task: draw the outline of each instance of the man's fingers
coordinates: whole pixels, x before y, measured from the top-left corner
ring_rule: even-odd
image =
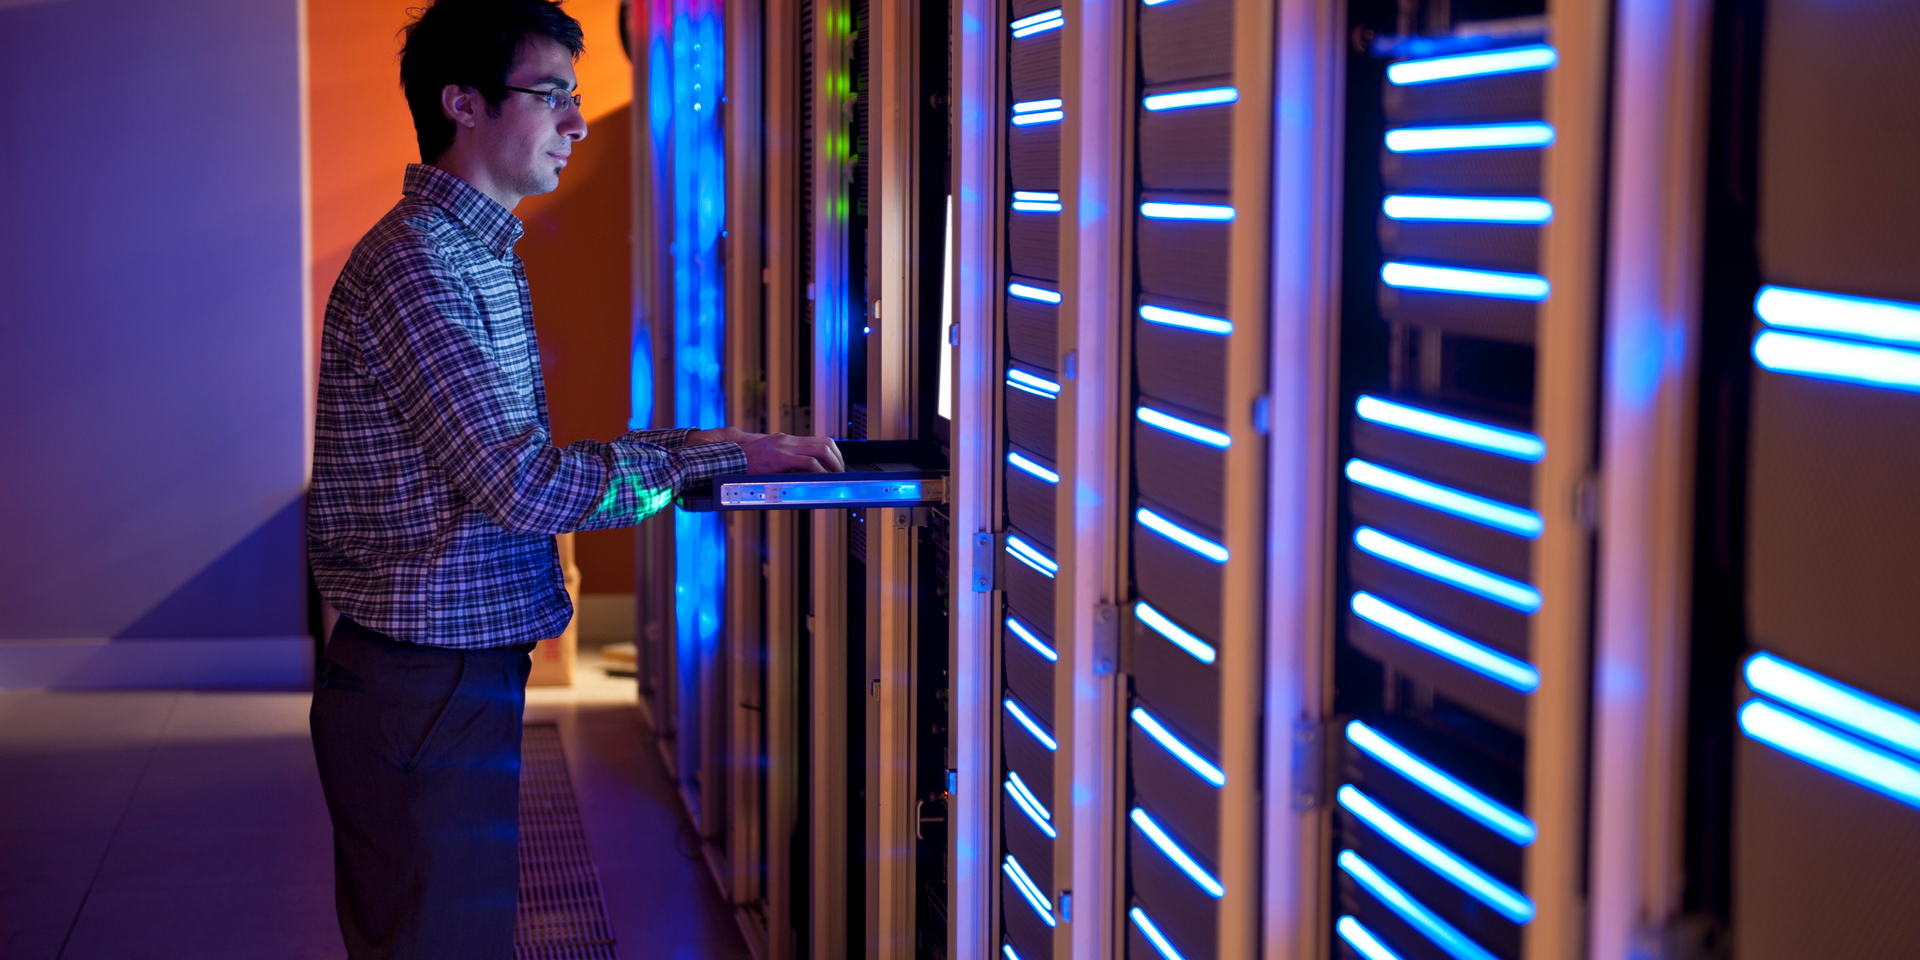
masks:
[[[821,438],[809,438],[817,441],[817,452],[812,454],[823,463],[829,472],[844,472],[846,468],[841,454],[833,440],[823,437]]]
[[[821,473],[830,472],[816,459],[810,456],[789,454],[789,471]]]

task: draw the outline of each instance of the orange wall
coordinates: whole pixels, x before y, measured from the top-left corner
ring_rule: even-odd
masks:
[[[628,104],[631,98],[630,68],[618,42],[618,0],[573,0],[564,7],[585,27],[586,51],[577,66],[584,112],[590,127],[555,193],[526,201],[515,211],[527,229],[516,249],[527,264],[556,443],[586,438],[611,439],[627,429],[630,316]],[[419,161],[410,118],[398,81],[399,32],[416,0],[330,0],[308,4],[312,264],[316,320],[324,316],[325,301],[353,245],[398,199],[405,164]],[[580,534],[576,545],[586,593],[627,593],[633,591],[633,543],[630,529]]]

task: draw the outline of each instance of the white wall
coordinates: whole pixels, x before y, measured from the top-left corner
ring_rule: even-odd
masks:
[[[0,687],[298,684],[309,669],[302,518],[307,457],[299,2],[289,0],[0,0]]]

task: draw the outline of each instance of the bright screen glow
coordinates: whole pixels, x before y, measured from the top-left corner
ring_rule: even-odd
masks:
[[[940,357],[937,415],[945,419],[952,420],[953,392],[954,346],[955,332],[953,327],[954,307],[954,230],[952,197],[948,196],[946,203],[942,284],[942,316],[941,329],[943,333]]]

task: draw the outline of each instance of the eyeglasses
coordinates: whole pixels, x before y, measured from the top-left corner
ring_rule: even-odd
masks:
[[[553,111],[563,111],[570,106],[578,108],[581,104],[581,95],[569,92],[557,87],[546,90],[539,90],[506,86],[505,90],[530,94],[544,100]]]

